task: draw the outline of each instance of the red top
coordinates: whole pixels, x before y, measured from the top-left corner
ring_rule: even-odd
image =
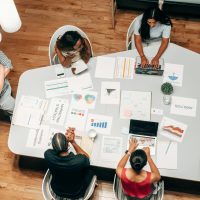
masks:
[[[146,179],[140,182],[133,182],[128,179],[126,175],[126,169],[125,167],[122,171],[121,180],[123,190],[125,194],[132,197],[143,198],[150,194],[152,191],[152,189],[150,181],[151,173],[149,172],[147,172],[147,176]]]

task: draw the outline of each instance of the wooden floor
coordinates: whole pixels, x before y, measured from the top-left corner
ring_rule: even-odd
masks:
[[[14,95],[16,94],[19,77],[25,71],[29,69],[49,65],[48,52],[48,46],[50,38],[54,31],[59,27],[66,24],[70,24],[78,26],[86,32],[92,43],[95,55],[101,55],[125,50],[125,43],[126,33],[129,25],[135,16],[141,12],[125,11],[117,11],[116,16],[116,24],[115,29],[112,29],[111,22],[111,9],[110,0],[80,0],[76,1],[72,0],[28,0],[30,1],[15,0],[18,10],[22,20],[22,26],[19,32],[11,34],[1,31],[3,35],[3,39],[0,45],[0,49],[4,51],[11,59],[15,68],[9,77],[13,90]],[[19,167],[19,157],[10,152],[7,145],[9,130],[9,124],[0,122],[0,199],[5,200],[42,200],[41,185],[44,172],[37,169],[26,169]],[[171,18],[174,24],[171,37],[171,41],[193,51],[200,53],[200,19]],[[107,199],[105,200],[113,199],[112,184],[101,181],[92,199]],[[165,200],[195,200],[200,199],[200,196],[165,191]]]

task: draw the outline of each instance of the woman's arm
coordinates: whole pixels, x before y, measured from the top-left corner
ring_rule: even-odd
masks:
[[[157,53],[155,57],[152,59],[151,64],[155,66],[159,66],[159,60],[162,55],[165,51],[167,47],[169,42],[169,38],[162,38],[161,44]]]
[[[66,56],[68,57],[63,56],[60,50],[56,47],[55,46],[55,51],[58,57],[61,64],[65,67],[69,68],[70,67],[72,62],[72,57],[73,59],[74,55],[72,56]]]
[[[75,141],[75,128],[71,128],[69,127],[68,131],[67,129],[66,135],[67,141],[71,143],[75,150],[77,154],[82,154],[89,158],[89,156]]]
[[[147,156],[147,160],[149,164],[151,171],[151,183],[158,182],[161,178],[160,173],[158,169],[155,164],[150,155],[150,151],[149,147],[144,147],[143,149],[145,152]]]
[[[128,160],[130,155],[131,155],[132,151],[133,153],[137,147],[138,146],[137,141],[135,138],[131,138],[129,142],[129,146],[128,153],[125,154],[119,162],[117,167],[116,172],[119,178],[120,177],[121,179],[121,175],[122,171],[126,164]]]
[[[89,60],[92,56],[92,52],[90,44],[87,39],[84,38],[83,41],[83,49],[81,51],[81,58],[85,61],[83,62],[88,63]]]
[[[143,49],[141,36],[139,35],[135,35],[134,33],[134,39],[136,48],[141,58],[141,66],[144,67],[145,67],[146,64],[148,64],[148,60],[145,55]]]
[[[4,83],[5,73],[4,66],[0,64],[0,94],[3,88]]]

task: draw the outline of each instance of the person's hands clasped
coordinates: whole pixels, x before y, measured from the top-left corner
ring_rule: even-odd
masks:
[[[151,66],[152,64],[155,68],[159,68],[159,58],[158,58],[155,56],[151,61]]]
[[[73,128],[69,127],[66,132],[66,137],[68,142],[73,143],[75,140],[75,128]]]
[[[138,145],[136,138],[131,138],[129,141],[129,147],[128,151],[131,153],[135,151]]]
[[[147,156],[148,159],[150,156],[150,148],[148,147],[144,147],[143,149],[145,152]]]
[[[141,56],[141,64],[142,68],[145,68],[149,63],[148,58],[147,60],[146,56],[142,55],[144,56]]]

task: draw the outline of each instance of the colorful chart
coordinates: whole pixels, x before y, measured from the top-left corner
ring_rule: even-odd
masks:
[[[178,79],[178,77],[174,72],[173,75],[168,76],[170,80],[172,80],[173,81]]]
[[[85,113],[85,111],[83,110],[76,109],[72,109],[71,111],[71,115],[78,115],[79,116],[84,117]]]
[[[106,121],[104,122],[95,122],[95,120],[93,119],[91,119],[91,126],[94,127],[103,128],[107,128],[107,122]]]

